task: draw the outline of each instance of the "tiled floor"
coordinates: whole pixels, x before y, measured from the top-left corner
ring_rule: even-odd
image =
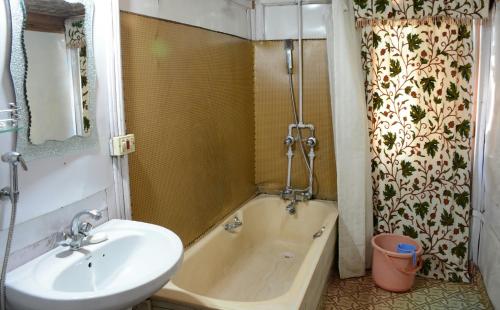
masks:
[[[386,309],[423,309],[428,309],[433,310],[442,309],[465,310],[488,309],[493,309],[485,290],[481,277],[478,273],[472,284],[462,284],[445,282],[417,277],[414,289],[408,293],[391,293],[383,290],[375,286],[370,276],[360,278],[341,280],[335,275],[331,277],[329,286],[324,301],[324,310],[351,309],[360,309],[364,310],[373,309],[379,310]]]

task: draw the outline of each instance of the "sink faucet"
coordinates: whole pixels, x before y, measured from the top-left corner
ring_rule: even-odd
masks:
[[[84,240],[88,235],[88,234],[93,227],[90,223],[86,222],[82,222],[81,219],[84,216],[88,216],[96,221],[102,219],[102,212],[98,210],[86,210],[76,214],[72,220],[70,234],[66,235],[66,239],[60,244],[67,246],[69,246],[71,250],[76,250],[80,249],[82,245]]]

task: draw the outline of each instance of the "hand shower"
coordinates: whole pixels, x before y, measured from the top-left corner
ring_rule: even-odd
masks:
[[[293,41],[289,39],[290,40],[285,40],[285,47],[286,61],[288,74],[293,74],[293,60],[292,53],[294,48],[293,45]]]
[[[23,169],[27,172],[27,166],[21,154],[16,152],[8,152],[1,156],[1,161],[8,163],[10,167],[10,187],[6,187],[0,190],[0,200],[10,199],[11,203],[10,221],[8,230],[4,256],[0,274],[0,310],[6,310],[6,290],[5,283],[8,264],[16,219],[17,208],[17,204],[19,196],[18,179],[18,165],[20,164]]]

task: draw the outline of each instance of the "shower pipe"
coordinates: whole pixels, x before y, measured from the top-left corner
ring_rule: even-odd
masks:
[[[288,70],[290,86],[292,108],[294,116],[294,123],[289,125],[288,131],[288,135],[285,142],[288,146],[287,158],[288,158],[286,187],[283,194],[286,195],[291,193],[294,197],[296,192],[307,194],[307,199],[311,199],[313,195],[314,169],[313,171],[315,154],[314,149],[316,144],[315,129],[312,124],[303,124],[303,51],[302,47],[303,37],[303,23],[302,8],[303,0],[297,0],[298,29],[299,68],[298,73],[299,95],[299,112],[297,113],[293,88],[292,65],[288,63]],[[292,159],[294,155],[292,147],[293,143],[293,129],[297,129],[301,152],[308,171],[308,188],[301,190],[293,190],[291,186]],[[309,129],[311,132],[311,137],[306,140],[310,148],[308,156],[305,152],[302,139],[301,129]],[[288,49],[286,45],[285,50]]]
[[[310,147],[309,153],[306,155],[302,145],[302,136],[300,132],[301,129],[309,129],[312,137],[315,137],[315,129],[314,125],[310,124],[298,124],[297,119],[295,117],[296,124],[290,124],[288,128],[288,137],[292,137],[294,129],[297,129],[298,133],[300,146],[303,157],[304,156],[306,167],[308,171],[308,188],[304,190],[298,190],[298,192],[307,192],[310,199],[313,195],[314,171],[314,160],[316,156],[314,149],[314,145],[309,145],[309,138],[307,143]],[[287,182],[286,189],[291,191],[291,181],[292,159],[294,154],[292,148],[292,144],[289,144],[288,147],[287,158],[288,156],[287,177]],[[306,157],[310,158],[308,163]],[[296,106],[293,106],[294,111]],[[293,87],[292,90],[293,93]]]
[[[298,0],[297,6],[298,14],[298,39],[299,61],[299,73],[298,77],[299,95],[299,113],[298,126],[303,125],[303,25],[302,4],[302,0]]]

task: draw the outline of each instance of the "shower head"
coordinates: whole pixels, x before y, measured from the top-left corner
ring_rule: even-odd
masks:
[[[285,40],[285,46],[284,46],[286,57],[286,62],[288,74],[292,74],[293,72],[293,59],[292,55],[293,49],[293,41],[289,39],[290,40]]]

